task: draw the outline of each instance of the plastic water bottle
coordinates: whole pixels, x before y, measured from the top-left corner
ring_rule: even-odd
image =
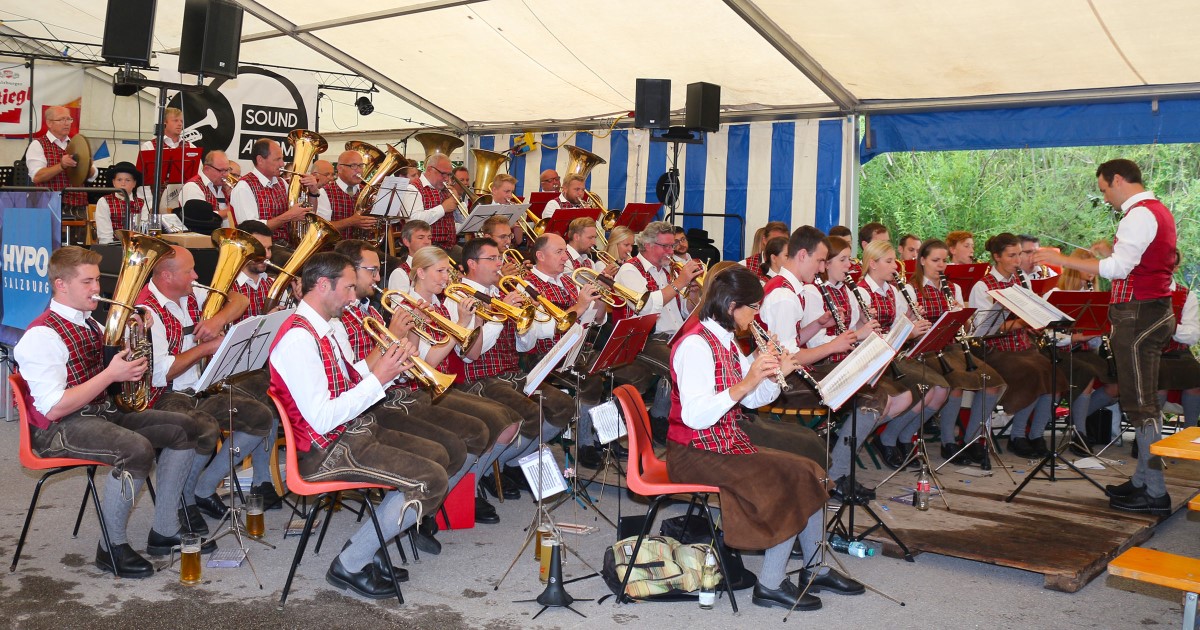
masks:
[[[929,510],[929,502],[931,486],[931,478],[927,465],[926,467],[923,463],[918,477],[915,491],[913,497],[913,504],[916,509],[923,511]]]
[[[835,550],[856,557],[863,558],[875,555],[875,549],[860,541],[848,541],[839,535],[835,534],[830,537],[830,545]]]
[[[718,579],[718,564],[713,548],[710,546],[706,552],[706,554],[702,572],[698,599],[700,608],[706,610],[711,610],[714,606],[716,598],[716,586]]]

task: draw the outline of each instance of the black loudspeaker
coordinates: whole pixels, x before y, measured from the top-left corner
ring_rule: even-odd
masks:
[[[102,56],[108,61],[119,64],[130,64],[143,67],[149,67],[157,0],[109,0],[107,8],[102,47]]]
[[[237,77],[243,16],[243,8],[221,0],[187,0],[184,10],[183,25],[179,53],[178,71],[182,73],[231,78]]]
[[[635,128],[668,129],[670,122],[670,109],[671,81],[667,79],[648,79],[638,78],[636,82],[635,109]]]
[[[715,132],[719,130],[720,124],[720,86],[703,82],[688,84],[687,91],[685,125],[688,129]]]

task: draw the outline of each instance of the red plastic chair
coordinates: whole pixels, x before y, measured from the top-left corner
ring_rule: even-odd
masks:
[[[384,540],[374,507],[367,497],[366,491],[373,489],[394,490],[391,486],[370,483],[331,481],[309,482],[300,476],[294,434],[286,408],[273,392],[267,392],[277,408],[284,432],[286,447],[286,481],[287,491],[305,497],[318,496],[309,512],[285,584],[280,601],[280,609],[284,606],[297,568],[301,561],[311,533],[316,515],[321,512],[323,503],[331,507],[339,492],[354,492],[358,494],[370,516],[384,554],[385,566],[391,566],[390,555],[387,550],[388,543]],[[393,571],[392,578],[399,604],[403,605],[404,601],[400,586]]]
[[[628,443],[627,484],[631,491],[651,499],[643,527],[634,546],[631,556],[635,560],[644,539],[647,535],[663,502],[678,494],[691,494],[693,504],[699,503],[706,515],[711,535],[717,550],[717,556],[725,589],[729,596],[733,612],[738,610],[730,578],[724,563],[725,550],[714,525],[715,521],[708,500],[710,494],[719,494],[719,488],[707,485],[674,483],[669,480],[665,462],[656,455],[652,447],[649,416],[639,393],[632,385],[627,384],[616,388],[613,393],[622,410],[629,438]],[[625,593],[631,570],[626,572],[616,601],[628,602],[633,600]]]
[[[97,513],[105,546],[109,549],[111,566],[116,566],[115,558],[112,557],[112,547],[102,513],[101,506],[95,486],[94,478],[97,467],[109,464],[91,460],[71,458],[39,457],[32,451],[29,419],[32,407],[32,401],[28,385],[19,373],[14,372],[8,377],[19,414],[19,461],[27,470],[48,470],[37,482],[10,567],[10,572],[15,572],[21,553],[43,485],[52,476],[82,467],[86,468],[87,480],[87,488],[84,494],[71,537],[77,538],[89,494]]]

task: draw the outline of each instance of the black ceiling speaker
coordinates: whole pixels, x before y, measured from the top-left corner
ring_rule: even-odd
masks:
[[[178,72],[182,73],[231,78],[236,78],[238,71],[243,15],[243,8],[223,0],[187,0],[185,5],[179,52]]]
[[[145,76],[138,71],[132,70],[127,73],[125,69],[121,67],[114,76],[113,86],[112,90],[114,95],[119,96],[132,96],[142,89],[140,86],[127,82],[130,79],[137,79],[144,80]]]
[[[107,61],[121,65],[128,64],[143,67],[149,67],[157,0],[109,0],[107,9],[102,46],[102,55]]]

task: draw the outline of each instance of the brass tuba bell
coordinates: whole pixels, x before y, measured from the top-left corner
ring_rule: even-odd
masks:
[[[456,136],[450,134],[439,132],[424,132],[413,135],[413,139],[417,140],[425,149],[425,162],[434,154],[439,153],[449,156],[457,149],[463,146],[464,142]]]
[[[202,320],[208,320],[215,316],[224,305],[229,290],[241,269],[248,260],[260,260],[266,257],[265,247],[250,234],[234,228],[223,228],[214,231],[211,235],[212,244],[218,251],[218,260],[209,287],[210,291],[202,307]]]
[[[300,222],[306,228],[291,256],[283,267],[274,267],[280,272],[268,294],[265,310],[269,311],[280,303],[284,295],[289,289],[290,281],[299,276],[301,269],[307,260],[326,245],[340,239],[340,235],[330,222],[310,211]]]
[[[499,173],[499,169],[509,161],[509,157],[501,153],[482,149],[472,149],[471,153],[474,159],[475,171],[472,183],[473,192],[478,196],[489,195],[492,182]]]

